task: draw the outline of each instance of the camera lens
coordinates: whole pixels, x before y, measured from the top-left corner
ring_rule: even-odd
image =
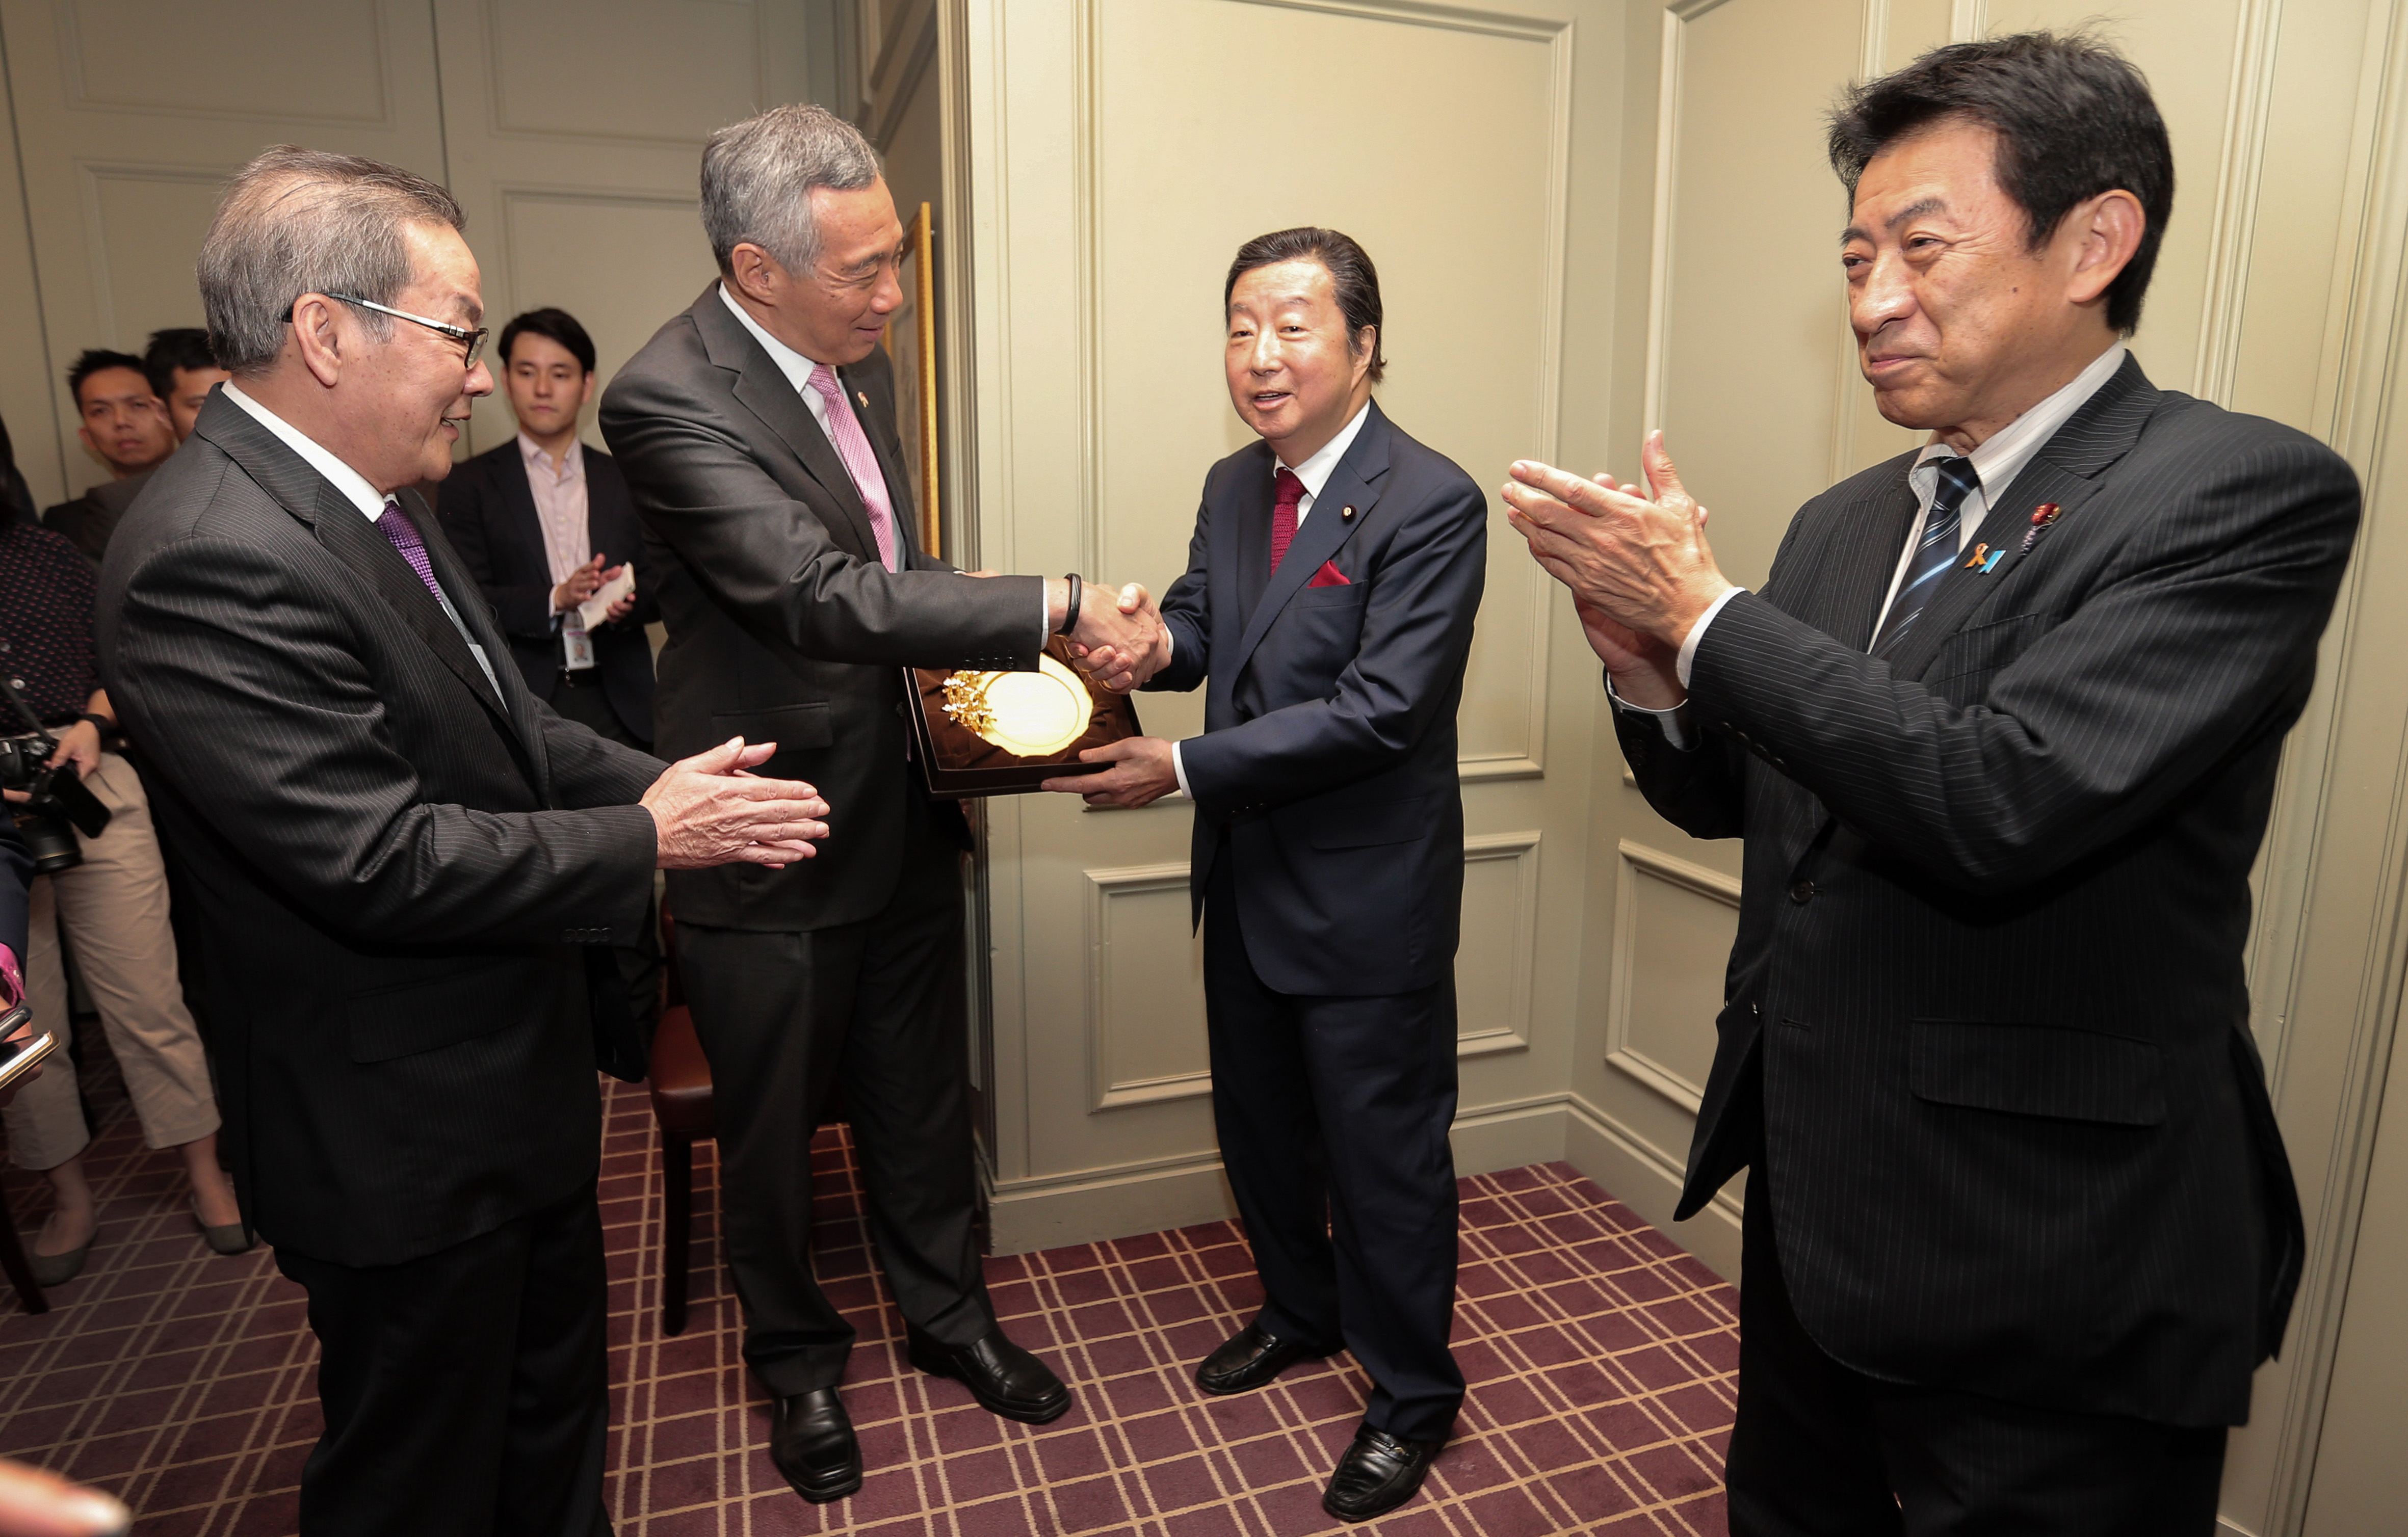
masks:
[[[76,833],[64,817],[51,808],[29,812],[20,808],[15,817],[16,826],[34,862],[36,875],[52,874],[80,865],[82,859]]]

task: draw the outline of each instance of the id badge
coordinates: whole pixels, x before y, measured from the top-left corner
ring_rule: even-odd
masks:
[[[565,651],[564,668],[571,671],[592,669],[595,664],[594,648],[590,633],[580,627],[564,626],[562,633]]]

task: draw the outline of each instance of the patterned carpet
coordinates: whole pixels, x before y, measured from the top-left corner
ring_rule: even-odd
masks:
[[[901,1326],[870,1263],[840,1129],[820,1138],[822,1274],[862,1331],[844,1390],[869,1463],[867,1487],[847,1502],[812,1508],[787,1491],[766,1457],[767,1407],[739,1368],[738,1309],[714,1261],[709,1145],[698,1149],[694,1316],[682,1336],[658,1334],[658,1168],[641,1092],[612,1085],[602,1188],[611,1280],[613,1508],[625,1537],[769,1537],[819,1532],[939,1537],[1142,1533],[1147,1537],[1287,1537],[1347,1530],[1319,1510],[1321,1484],[1356,1423],[1367,1383],[1347,1356],[1297,1370],[1259,1394],[1207,1400],[1186,1381],[1189,1366],[1253,1312],[1260,1297],[1235,1225],[1216,1224],[989,1261],[991,1288],[1013,1337],[1046,1355],[1080,1394],[1069,1415],[1039,1430],[981,1412],[958,1385],[924,1377],[901,1363]],[[1472,1387],[1463,1421],[1418,1501],[1361,1530],[1397,1537],[1534,1537],[1569,1532],[1702,1534],[1724,1530],[1719,1478],[1736,1370],[1733,1293],[1675,1245],[1564,1164],[1544,1164],[1464,1180],[1463,1268],[1455,1348]],[[92,1266],[36,1318],[0,1299],[0,1451],[109,1488],[136,1509],[139,1537],[281,1537],[293,1531],[297,1473],[319,1427],[302,1299],[263,1251],[233,1259],[208,1256],[182,1209],[172,1156],[146,1152],[121,1090],[105,1081],[94,1099],[104,1129],[90,1156],[104,1221]],[[22,1226],[34,1226],[48,1200],[40,1179],[10,1171],[4,1190]]]

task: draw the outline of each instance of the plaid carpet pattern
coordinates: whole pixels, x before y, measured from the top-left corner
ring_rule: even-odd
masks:
[[[809,1506],[786,1489],[767,1457],[767,1405],[741,1368],[739,1312],[716,1261],[710,1148],[698,1146],[693,1316],[679,1337],[658,1332],[660,1171],[641,1089],[609,1084],[601,1194],[609,1253],[612,1394],[609,1501],[624,1537],[779,1537],[808,1532],[883,1537],[1292,1537],[1345,1530],[1317,1502],[1328,1471],[1353,1433],[1368,1385],[1348,1356],[1298,1367],[1265,1391],[1207,1399],[1187,1379],[1193,1364],[1254,1313],[1261,1298],[1237,1226],[1219,1223],[988,1261],[994,1301],[1012,1337],[1046,1357],[1078,1393],[1070,1414],[1037,1429],[983,1413],[957,1384],[921,1376],[902,1361],[902,1325],[871,1259],[843,1129],[820,1136],[818,1225],[823,1282],[861,1331],[843,1390],[870,1470],[863,1491],[833,1506]],[[1676,1245],[1562,1163],[1464,1179],[1461,1286],[1455,1345],[1471,1388],[1457,1433],[1414,1503],[1360,1530],[1385,1537],[1531,1537],[1593,1531],[1690,1537],[1725,1530],[1719,1470],[1733,1410],[1736,1295]],[[281,1537],[294,1531],[298,1471],[320,1429],[303,1299],[263,1250],[231,1259],[208,1254],[186,1211],[175,1155],[147,1152],[122,1092],[104,1070],[92,1075],[100,1134],[88,1156],[103,1223],[91,1265],[36,1318],[0,1300],[0,1450],[114,1491],[136,1511],[140,1537]],[[25,1229],[48,1207],[41,1178],[11,1170],[0,1188]]]

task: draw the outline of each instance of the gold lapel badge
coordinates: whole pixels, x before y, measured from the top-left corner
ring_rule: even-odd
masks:
[[[1970,558],[1964,562],[1965,567],[1970,569],[1982,567],[1990,548],[1985,543],[1977,544]]]
[[[1348,505],[1341,507],[1340,513],[1341,520],[1350,520],[1355,514],[1356,509],[1354,505]]]
[[[865,391],[856,391],[855,396],[858,406],[866,409],[867,405],[867,397]]]

